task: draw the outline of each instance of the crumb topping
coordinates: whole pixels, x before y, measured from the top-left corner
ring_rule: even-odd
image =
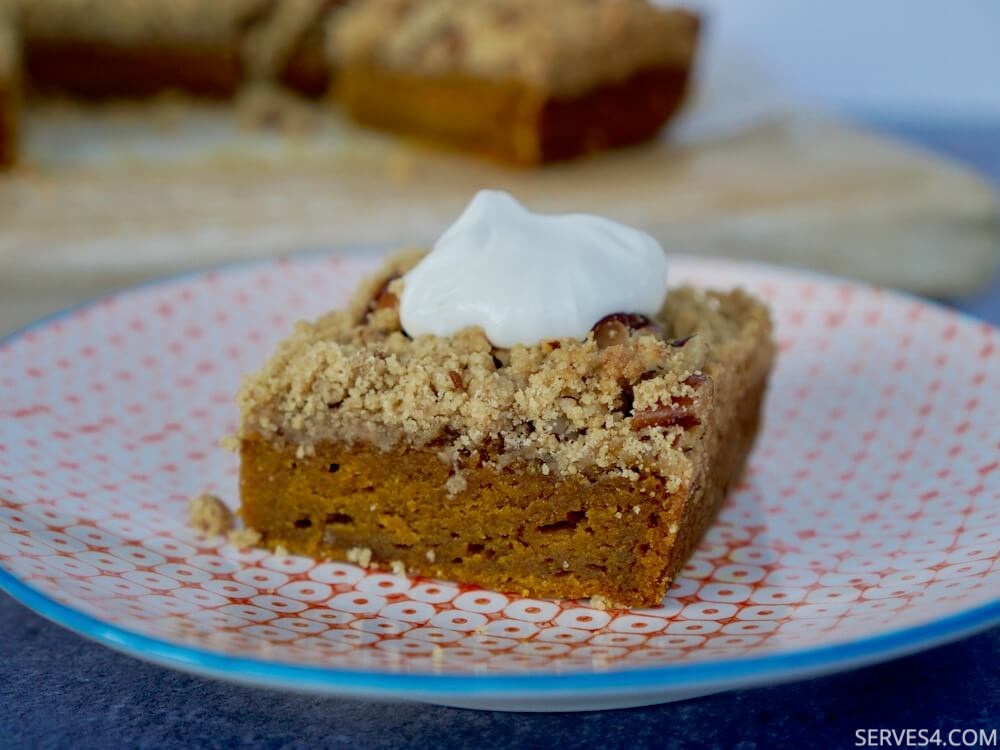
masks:
[[[188,505],[189,526],[203,534],[213,536],[227,534],[234,526],[235,520],[233,512],[219,497],[205,492],[191,499]]]
[[[713,380],[726,376],[725,361],[745,361],[733,347],[770,346],[770,323],[765,306],[741,291],[701,293],[687,287],[672,291],[653,322],[601,346],[592,331],[585,340],[563,339],[501,350],[493,347],[479,328],[467,329],[451,337],[420,336],[411,340],[400,328],[397,306],[404,275],[424,254],[413,249],[394,256],[380,272],[362,284],[347,308],[330,314],[313,323],[299,323],[261,370],[246,378],[240,392],[241,438],[259,437],[296,446],[301,455],[310,455],[321,442],[363,442],[388,450],[399,447],[432,448],[453,470],[451,491],[462,491],[462,466],[487,466],[500,470],[512,464],[530,472],[595,478],[657,474],[678,486],[689,479],[692,468],[684,452],[701,438],[701,426],[713,408]]]
[[[230,544],[240,550],[250,549],[260,543],[262,536],[260,532],[253,528],[245,527],[244,528],[234,529],[229,532],[227,537]]]
[[[373,553],[370,548],[362,547],[354,547],[347,550],[346,555],[347,561],[355,564],[361,567],[368,568],[371,564]]]
[[[697,28],[697,18],[684,10],[658,8],[646,0],[480,0],[471,3],[465,0],[365,0],[353,3],[335,17],[330,31],[331,53],[343,64],[374,64],[419,74],[451,74],[521,80],[545,91],[572,94],[600,82],[623,78],[648,65],[687,63],[693,52]]]
[[[596,610],[603,611],[613,608],[611,602],[603,596],[597,595],[592,595],[589,600],[590,606]]]

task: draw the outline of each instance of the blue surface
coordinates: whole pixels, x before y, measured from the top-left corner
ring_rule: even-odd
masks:
[[[513,715],[412,705],[390,706],[298,695],[235,686],[172,672],[122,656],[52,625],[0,593],[0,747],[224,747],[450,747],[550,745],[620,747],[852,747],[859,728],[1000,729],[1000,629],[918,655],[850,673],[785,686],[739,691],[676,704],[624,711],[561,715]],[[880,122],[873,124],[970,163],[1000,184],[1000,128]],[[956,305],[966,311],[1000,324],[1000,276],[982,294]]]

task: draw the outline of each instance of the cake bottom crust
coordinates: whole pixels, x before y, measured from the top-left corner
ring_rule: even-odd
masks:
[[[526,165],[569,159],[583,154],[650,140],[680,107],[687,88],[689,68],[680,66],[660,66],[640,70],[623,80],[604,83],[587,92],[571,97],[553,97],[516,81],[497,81],[459,76],[424,77],[367,66],[347,66],[337,74],[337,95],[345,110],[359,122],[486,155],[510,163]]]
[[[694,549],[739,474],[756,433],[765,384],[762,379],[730,412],[731,417],[714,439],[706,438],[694,452],[692,478],[676,494],[666,494],[663,478],[648,475],[636,480],[613,478],[592,481],[481,467],[463,468],[457,481],[432,449],[383,452],[368,445],[322,444],[311,457],[297,457],[294,446],[277,446],[255,437],[241,441],[241,515],[246,524],[262,534],[262,544],[273,549],[282,547],[293,553],[354,562],[401,563],[409,572],[524,595],[557,598],[599,597],[622,606],[659,605],[670,583]]]

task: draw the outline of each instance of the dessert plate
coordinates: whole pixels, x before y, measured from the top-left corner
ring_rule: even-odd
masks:
[[[152,662],[236,681],[349,696],[511,710],[584,710],[656,703],[737,687],[817,675],[921,649],[1000,622],[1000,335],[996,329],[921,301],[862,285],[784,270],[719,260],[672,258],[671,281],[710,286],[743,285],[770,301],[781,347],[762,432],[748,471],[660,608],[607,612],[582,601],[542,601],[331,562],[234,549],[221,538],[203,538],[186,527],[186,502],[205,489],[237,504],[236,458],[217,445],[235,426],[234,394],[242,374],[256,367],[297,318],[314,316],[340,304],[360,276],[379,265],[375,254],[314,254],[205,271],[150,284],[44,320],[0,343],[0,587],[41,614],[89,638]]]

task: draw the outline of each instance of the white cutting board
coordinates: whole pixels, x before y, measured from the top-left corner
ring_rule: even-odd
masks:
[[[711,114],[682,120],[676,131],[647,146],[535,171],[513,170],[468,157],[432,150],[351,126],[326,106],[308,114],[304,132],[294,135],[241,128],[234,109],[163,100],[151,105],[118,105],[96,109],[51,104],[33,108],[28,117],[25,165],[0,178],[0,330],[8,330],[44,312],[135,281],[192,267],[307,248],[429,243],[458,213],[477,188],[507,189],[536,211],[593,211],[651,231],[669,252],[720,255],[804,266],[943,297],[970,293],[988,278],[998,256],[996,199],[983,181],[958,165],[830,120],[770,111],[767,117],[740,115],[739,133]]]

